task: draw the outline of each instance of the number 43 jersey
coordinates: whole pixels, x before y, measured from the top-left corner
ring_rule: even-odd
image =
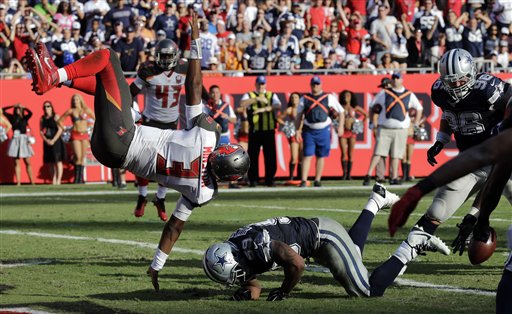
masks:
[[[170,71],[165,71],[158,66],[153,62],[145,62],[139,69],[134,84],[144,93],[144,106],[143,115],[152,120],[167,123],[176,121],[179,117],[179,101],[180,93],[185,81],[188,62],[182,59],[174,69]]]
[[[481,143],[490,137],[492,128],[503,119],[506,106],[508,100],[512,95],[512,89],[510,85],[499,78],[489,74],[481,73],[475,77],[476,82],[467,96],[458,102],[454,101],[446,90],[441,80],[437,79],[433,84],[431,94],[433,103],[442,109],[443,113],[442,119],[446,120],[454,134],[457,146],[460,151],[464,150]]]

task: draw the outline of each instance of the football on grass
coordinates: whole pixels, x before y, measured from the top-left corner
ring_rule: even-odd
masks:
[[[495,250],[496,246],[496,233],[494,229],[490,227],[490,231],[489,236],[486,242],[484,242],[477,240],[473,237],[470,241],[468,248],[468,256],[471,264],[476,265],[480,264],[486,261],[491,257]]]

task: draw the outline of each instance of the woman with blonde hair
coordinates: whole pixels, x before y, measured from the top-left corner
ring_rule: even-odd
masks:
[[[40,134],[43,141],[43,160],[45,164],[48,164],[51,176],[52,176],[52,184],[60,186],[63,172],[63,162],[66,158],[66,151],[64,143],[61,136],[63,129],[57,121],[59,120],[59,116],[55,112],[53,105],[50,101],[45,101],[43,104],[43,111],[44,113],[40,120]]]
[[[74,94],[71,99],[71,108],[66,111],[59,120],[59,124],[63,127],[63,121],[69,116],[73,123],[70,140],[72,143],[73,148],[75,169],[74,172],[75,176],[74,179],[74,183],[84,183],[83,174],[86,151],[90,144],[90,139],[88,131],[89,121],[95,119],[94,113],[86,104],[83,98],[80,94]]]

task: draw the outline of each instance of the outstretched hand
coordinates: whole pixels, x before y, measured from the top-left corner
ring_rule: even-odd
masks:
[[[199,27],[198,16],[196,12],[195,12],[193,13],[192,13],[190,21],[189,19],[189,24],[191,28],[191,39],[194,40],[199,38]]]
[[[152,283],[153,286],[156,292],[159,292],[158,274],[158,271],[155,270],[150,266],[147,271],[147,275],[151,277]]]
[[[418,202],[422,198],[423,194],[417,186],[413,186],[406,191],[398,202],[394,204],[391,210],[388,220],[388,229],[391,236],[394,236],[398,228],[403,226],[406,222],[409,216],[416,207]]]

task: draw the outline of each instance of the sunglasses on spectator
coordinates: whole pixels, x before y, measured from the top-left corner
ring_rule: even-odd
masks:
[[[50,105],[44,105],[44,108],[52,108],[52,106]]]

